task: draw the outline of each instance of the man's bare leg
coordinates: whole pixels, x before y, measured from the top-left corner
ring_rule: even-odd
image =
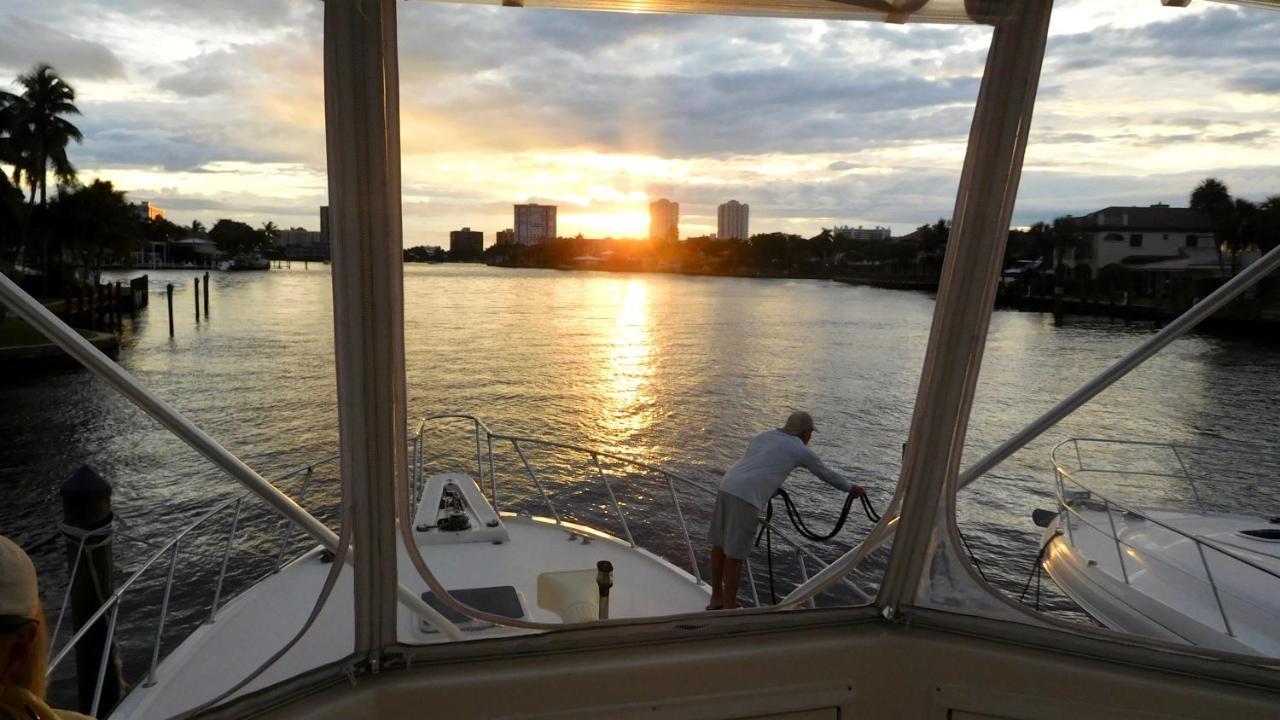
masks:
[[[710,559],[711,586],[712,590],[710,603],[710,607],[714,608],[723,604],[722,585],[722,571],[724,566],[724,562],[726,557],[721,547],[713,545],[711,552]]]
[[[737,599],[741,573],[741,568],[744,561],[725,556],[723,572],[723,608],[729,609],[738,607]]]

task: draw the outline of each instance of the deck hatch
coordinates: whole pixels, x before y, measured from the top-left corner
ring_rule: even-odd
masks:
[[[1239,530],[1238,534],[1252,539],[1273,542],[1280,542],[1280,528],[1262,528],[1258,529],[1251,529]]]
[[[472,608],[493,614],[517,619],[526,617],[524,608],[514,587],[509,585],[451,590],[450,592],[455,599]],[[460,624],[474,621],[470,618],[448,606],[433,593],[428,591],[422,594],[422,599],[430,606],[438,611],[451,621]]]

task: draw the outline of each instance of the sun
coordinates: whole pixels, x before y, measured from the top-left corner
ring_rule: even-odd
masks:
[[[561,216],[559,235],[570,236],[580,233],[586,237],[597,238],[609,237],[618,238],[642,238],[648,235],[649,218],[647,212],[639,210],[621,210],[601,212],[588,211],[581,212],[567,211]]]

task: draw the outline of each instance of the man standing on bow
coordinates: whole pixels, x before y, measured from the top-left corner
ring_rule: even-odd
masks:
[[[815,428],[809,412],[797,411],[789,416],[783,428],[764,432],[752,439],[744,456],[726,472],[720,485],[708,536],[712,545],[710,565],[712,592],[709,610],[736,608],[742,564],[748,555],[759,523],[759,514],[795,468],[803,467],[837,489],[859,496],[865,495],[865,491],[824,464],[808,446]]]

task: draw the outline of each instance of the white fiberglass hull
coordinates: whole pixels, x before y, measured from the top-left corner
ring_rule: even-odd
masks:
[[[1068,524],[1065,512],[1047,530],[1043,567],[1061,589],[1098,621],[1115,630],[1221,650],[1280,657],[1280,598],[1275,577],[1260,568],[1280,573],[1280,543],[1251,539],[1238,531],[1270,527],[1266,520],[1240,515],[1149,510],[1148,517],[1078,502]],[[1226,549],[1256,566],[1217,551],[1215,547]]]
[[[570,570],[595,570],[597,561],[608,560],[614,567],[609,616],[617,618],[666,615],[703,610],[709,598],[708,586],[653,554],[592,529],[542,518],[502,514],[501,521],[510,541],[451,544],[419,542],[419,549],[437,577],[451,590],[500,587],[513,588],[528,619],[551,623],[562,622],[556,614],[539,607],[538,576],[542,573]],[[158,666],[155,685],[134,687],[111,716],[123,718],[167,718],[190,709],[223,693],[282,647],[302,627],[332,565],[318,547],[224,606],[215,623],[202,625]],[[293,649],[239,693],[259,689],[349,655],[352,645],[352,572],[348,566],[341,572],[334,591],[314,625]],[[407,644],[435,644],[445,639],[401,606],[398,639]],[[399,582],[421,594],[427,591],[403,548],[399,549]],[[480,639],[528,632],[476,623],[460,623],[466,634]]]

